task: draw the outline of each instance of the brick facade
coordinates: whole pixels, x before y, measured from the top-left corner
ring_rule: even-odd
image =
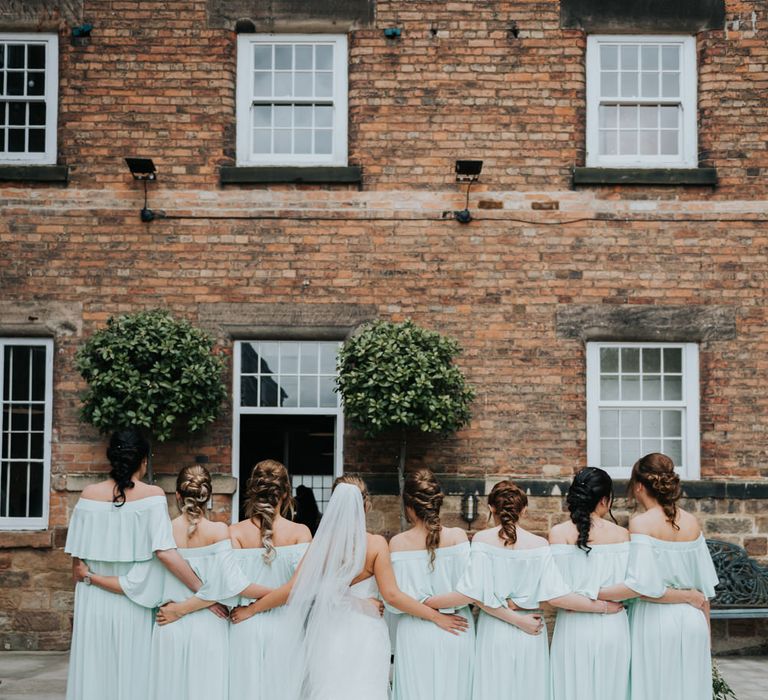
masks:
[[[727,1],[725,27],[698,32],[700,165],[717,168],[718,186],[572,186],[572,168],[585,162],[585,32],[561,27],[558,1],[378,1],[373,23],[361,22],[362,10],[333,30],[349,33],[349,163],[362,168],[362,184],[356,185],[220,185],[218,168],[235,164],[235,26],[205,0],[67,3],[65,19],[41,6],[39,19],[1,14],[2,30],[58,29],[60,37],[59,163],[70,168],[66,186],[14,181],[0,182],[0,334],[47,334],[55,340],[53,448],[50,531],[0,534],[0,648],[66,648],[72,597],[67,558],[61,550],[69,512],[83,484],[104,471],[104,439],[78,421],[78,392],[83,388],[72,362],[77,346],[111,315],[160,305],[211,330],[228,357],[232,349],[232,325],[251,318],[254,325],[353,326],[366,318],[408,319],[456,337],[464,348],[461,364],[478,391],[471,426],[451,439],[414,441],[408,463],[429,465],[449,478],[483,480],[506,474],[521,479],[565,481],[586,461],[584,337],[569,332],[564,319],[578,307],[599,315],[603,309],[662,309],[677,315],[664,328],[700,343],[702,480],[715,488],[724,482],[768,486],[768,447],[765,289],[768,276],[768,16],[763,2]],[[704,495],[689,501],[710,535],[737,542],[768,564],[768,500]],[[203,435],[158,447],[156,467],[161,476],[202,454],[221,479],[214,510],[224,519],[230,510],[232,405],[225,406],[219,421]],[[345,444],[345,466],[373,475],[392,475],[398,449],[394,441],[365,442],[350,429]],[[150,207],[189,219],[139,222],[143,195],[121,160],[134,154],[154,157],[160,176],[150,187]],[[474,221],[466,227],[453,221],[452,210],[463,208],[464,191],[454,183],[453,161],[464,156],[484,159],[483,173],[470,198]],[[739,623],[717,633],[721,649],[768,643],[766,623]],[[563,517],[560,498],[539,496],[531,504],[531,525],[540,532]],[[380,494],[371,527],[390,532],[396,528],[394,497]],[[79,20],[93,23],[92,38],[73,46],[68,35]],[[402,27],[400,40],[385,39],[383,28]],[[449,500],[447,520],[457,521],[458,502]]]

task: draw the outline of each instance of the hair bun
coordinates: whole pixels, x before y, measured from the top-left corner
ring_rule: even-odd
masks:
[[[633,484],[640,483],[645,487],[651,497],[655,499],[662,508],[668,520],[676,530],[680,528],[677,524],[677,501],[682,497],[682,488],[680,478],[675,470],[673,461],[666,455],[659,453],[651,453],[638,460],[633,466],[632,473],[629,483],[629,490],[631,495]]]
[[[141,467],[142,462],[147,458],[149,451],[149,445],[136,428],[127,428],[116,432],[111,435],[110,441],[106,454],[111,466],[109,476],[115,483],[115,493],[113,497],[113,502],[122,505],[126,500],[125,490],[133,488],[134,484],[132,477]]]

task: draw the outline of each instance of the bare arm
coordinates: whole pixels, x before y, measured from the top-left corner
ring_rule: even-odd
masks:
[[[279,588],[271,590],[271,592],[258,600],[248,605],[235,608],[230,615],[232,622],[236,624],[245,620],[256,614],[270,610],[285,604],[288,599],[299,570],[298,567],[291,580]]]
[[[477,603],[480,608],[487,614],[517,627],[528,634],[534,635],[538,635],[543,627],[543,622],[541,614],[523,614],[515,612],[505,607],[493,608]]]
[[[614,614],[623,610],[623,606],[619,603],[605,600],[600,600],[594,601],[587,597],[576,593],[569,594],[547,601],[555,607],[578,612],[582,612],[606,614]]]
[[[628,600],[640,597],[640,594],[622,583],[600,589],[598,596],[598,600],[613,601],[617,601]]]
[[[384,600],[390,605],[407,614],[432,622],[452,634],[458,634],[468,628],[468,621],[460,615],[449,615],[441,613],[429,606],[419,602],[399,589],[393,570],[389,551],[385,542],[379,550],[374,561],[374,573],[379,590]]]
[[[456,608],[465,606],[477,602],[472,599],[458,592],[451,592],[439,595],[432,596],[425,601],[425,604],[434,609]]]
[[[705,606],[708,602],[707,597],[701,592],[696,589],[681,589],[667,588],[665,594],[659,598],[653,598],[642,596],[641,599],[647,602],[666,604],[688,604],[699,609],[704,610]]]
[[[195,573],[187,561],[180,555],[175,548],[170,550],[160,550],[156,552],[157,558],[166,568],[172,574],[187,587],[194,592],[198,591],[202,585],[200,580]]]
[[[161,607],[157,614],[156,619],[158,625],[166,625],[178,620],[182,617],[202,609],[221,605],[213,601],[205,600],[196,596],[191,596],[181,603],[170,602]],[[257,584],[251,584],[239,594],[245,597],[257,599],[265,596],[273,590],[273,589]],[[224,608],[226,612],[222,614],[218,611],[215,613],[220,617],[228,617],[228,611]]]

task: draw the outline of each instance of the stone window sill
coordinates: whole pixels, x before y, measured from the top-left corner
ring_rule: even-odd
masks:
[[[574,167],[573,172],[573,185],[684,185],[715,186],[717,182],[717,173],[715,168],[618,168]]]
[[[9,164],[0,164],[0,181],[9,182],[36,182],[59,183],[67,183],[69,171],[67,166],[57,165],[31,165]]]
[[[351,184],[359,185],[362,180],[362,172],[359,166],[340,166],[336,167],[320,166],[295,167],[285,166],[221,166],[220,171],[220,181],[221,185],[236,184]]]

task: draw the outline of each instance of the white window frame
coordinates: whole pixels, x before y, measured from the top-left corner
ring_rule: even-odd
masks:
[[[697,126],[698,120],[696,42],[694,36],[650,35],[592,35],[587,38],[586,69],[587,124],[586,135],[586,167],[648,167],[683,168],[698,167],[698,145]],[[681,101],[661,98],[610,98],[610,104],[672,104],[681,106],[681,153],[679,157],[640,155],[601,155],[599,151],[600,64],[600,45],[613,43],[637,44],[648,43],[673,44],[681,45],[681,64],[680,68],[681,90]]]
[[[0,41],[11,42],[44,44],[46,48],[45,91],[44,99],[33,99],[21,96],[6,96],[0,99],[7,102],[27,101],[44,101],[46,105],[45,146],[45,151],[41,153],[10,153],[0,152],[0,163],[7,164],[46,165],[57,163],[58,96],[59,84],[59,46],[57,34],[35,33],[10,33],[2,32],[0,36]]]
[[[347,35],[341,34],[239,34],[237,42],[236,125],[236,162],[238,166],[346,166],[348,155],[348,71]],[[252,134],[251,119],[251,109],[254,103],[252,83],[253,69],[253,46],[260,43],[296,43],[329,44],[334,47],[333,150],[332,154],[253,154],[251,147]],[[294,103],[318,103],[317,98],[291,98],[283,101]],[[274,102],[282,101],[277,97]]]
[[[700,479],[700,424],[699,347],[697,343],[629,342],[587,342],[586,347],[587,448],[587,466],[601,467],[600,440],[600,409],[612,407],[621,408],[683,408],[685,415],[683,426],[685,431],[682,442],[683,466],[676,465],[678,472],[683,479],[696,480]],[[607,347],[628,348],[682,348],[682,399],[678,401],[608,401],[600,399],[600,350]],[[629,478],[632,464],[617,468],[604,468],[613,478]]]
[[[38,517],[0,517],[0,531],[15,530],[44,530],[48,528],[50,500],[51,452],[52,418],[53,376],[53,340],[49,339],[14,337],[16,338],[3,337],[0,341],[0,390],[4,376],[5,348],[10,345],[37,346],[45,347],[46,351],[45,378],[45,393],[44,404],[45,408],[43,458],[43,481],[42,490],[43,494],[42,515]],[[3,430],[3,412],[0,410],[0,437]],[[0,399],[2,399],[2,391],[0,391]]]
[[[237,522],[239,507],[241,486],[240,469],[240,418],[244,415],[315,415],[336,417],[334,449],[334,479],[344,473],[344,414],[341,398],[338,394],[336,407],[257,407],[241,405],[241,348],[243,344],[257,342],[330,342],[322,339],[306,339],[296,340],[288,338],[282,340],[254,338],[238,340],[233,343],[233,390],[232,462],[231,469],[236,481],[236,489],[233,495],[231,519],[233,523]]]

